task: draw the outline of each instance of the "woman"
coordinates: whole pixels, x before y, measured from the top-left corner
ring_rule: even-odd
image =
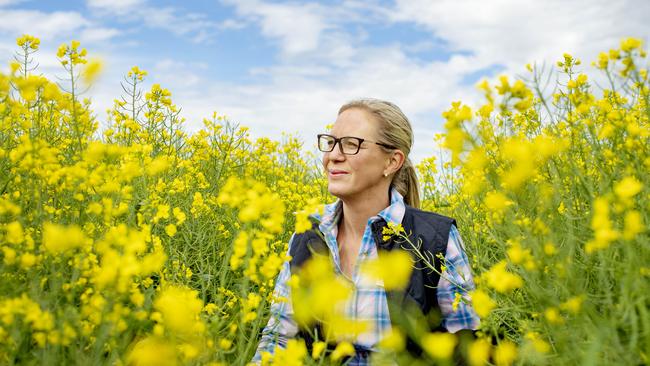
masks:
[[[327,206],[312,231],[292,236],[289,247],[292,258],[291,263],[286,263],[278,277],[275,290],[277,296],[291,299],[287,282],[289,275],[309,259],[313,250],[310,245],[316,237],[321,237],[334,263],[335,271],[348,278],[354,286],[352,301],[354,306],[347,307],[349,317],[356,320],[371,321],[374,325],[372,331],[359,335],[354,343],[357,353],[348,364],[367,364],[369,354],[390,329],[391,325],[401,312],[388,308],[414,305],[424,314],[440,314],[442,320],[434,330],[456,332],[462,329],[478,329],[479,318],[468,303],[453,304],[456,293],[464,297],[474,287],[467,257],[453,219],[417,209],[420,203],[417,179],[414,168],[408,157],[414,137],[409,121],[398,107],[389,102],[373,99],[363,99],[350,102],[342,106],[330,133],[318,135],[318,145],[323,154],[322,164],[327,174],[329,192],[338,198],[336,202]],[[401,225],[423,244],[421,249],[445,259],[445,268],[442,276],[416,263],[407,290],[401,293],[384,291],[380,284],[371,289],[362,283],[359,268],[364,261],[372,260],[383,250],[404,250],[393,240],[383,241],[381,230],[389,222]],[[303,337],[310,348],[312,340],[309,332],[298,328],[292,317],[291,301],[271,304],[272,315],[264,331],[254,360],[259,360],[262,352],[267,351],[272,353],[275,346],[285,347],[288,338]],[[440,269],[442,264],[436,259],[436,267]],[[415,348],[415,343],[410,343],[408,348]]]

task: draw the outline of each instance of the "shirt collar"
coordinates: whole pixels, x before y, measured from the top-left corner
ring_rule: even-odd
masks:
[[[401,223],[406,209],[403,197],[393,186],[391,186],[390,193],[390,205],[368,220],[368,224],[369,224],[381,218],[386,221],[396,225]],[[331,232],[338,223],[340,219],[342,210],[342,201],[338,199],[333,203],[325,205],[322,217],[318,217],[321,215],[316,214],[315,217],[320,220],[320,228],[323,232],[327,231]]]

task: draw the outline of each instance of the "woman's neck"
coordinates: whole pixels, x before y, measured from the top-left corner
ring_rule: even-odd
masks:
[[[340,223],[340,230],[344,230],[348,235],[352,235],[356,238],[360,238],[363,234],[366,225],[369,218],[376,215],[390,205],[389,195],[386,189],[384,194],[366,195],[358,195],[352,199],[342,199],[343,209],[342,221]]]

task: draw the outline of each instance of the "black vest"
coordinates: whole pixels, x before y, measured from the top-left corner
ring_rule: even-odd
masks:
[[[392,323],[398,323],[404,327],[427,327],[426,331],[447,331],[439,325],[441,320],[436,291],[442,259],[445,255],[451,226],[456,224],[454,219],[433,213],[420,210],[407,205],[402,222],[403,227],[411,242],[419,246],[420,252],[427,257],[427,262],[435,266],[436,272],[423,264],[423,260],[415,255],[410,244],[396,237],[392,237],[386,241],[382,240],[382,229],[388,224],[382,219],[373,223],[371,228],[378,250],[378,255],[382,255],[382,251],[401,250],[408,250],[415,262],[413,270],[408,284],[404,291],[386,291],[390,317]],[[291,272],[297,271],[311,257],[314,252],[329,255],[329,249],[319,234],[318,224],[314,222],[311,230],[294,236],[289,254],[293,257],[290,262]],[[307,346],[310,351],[314,340],[308,331],[301,329],[297,336],[304,338]],[[407,340],[407,348],[412,352],[418,355],[421,351],[412,340]],[[322,334],[320,325],[316,325],[315,330]],[[413,319],[413,313],[418,315]],[[411,311],[404,311],[407,307]]]

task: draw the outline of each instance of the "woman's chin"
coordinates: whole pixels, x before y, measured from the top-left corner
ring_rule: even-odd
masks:
[[[347,195],[348,191],[349,190],[336,184],[329,184],[328,186],[328,190],[330,194],[338,198],[341,198]]]

